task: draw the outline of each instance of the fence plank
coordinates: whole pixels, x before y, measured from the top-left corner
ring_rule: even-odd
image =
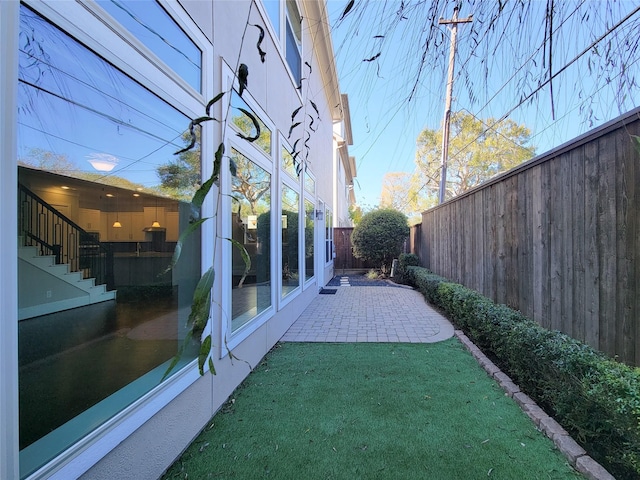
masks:
[[[482,192],[485,194],[484,204],[486,213],[484,217],[488,219],[488,238],[487,242],[488,250],[484,260],[485,270],[485,286],[483,290],[486,296],[495,301],[497,300],[497,274],[496,274],[498,262],[497,253],[497,217],[496,190],[495,186],[492,186]]]
[[[585,248],[585,195],[584,191],[585,173],[585,163],[584,148],[580,147],[570,152],[571,170],[571,189],[572,193],[570,215],[567,219],[567,228],[572,232],[572,259],[568,259],[572,267],[572,298],[568,300],[568,308],[567,317],[571,324],[569,333],[576,338],[585,338],[585,323],[575,312],[580,311],[585,303],[585,260],[584,256]]]
[[[484,276],[484,255],[485,257],[484,247],[486,234],[485,229],[485,217],[483,214],[483,195],[473,195],[474,207],[473,211],[474,221],[474,249],[475,253],[474,264],[474,283],[472,288],[478,291],[482,291],[482,284]]]
[[[616,224],[615,191],[616,172],[615,165],[615,144],[611,136],[603,136],[598,140],[599,146],[599,159],[600,173],[598,187],[598,228],[597,241],[598,257],[601,266],[599,291],[600,301],[600,349],[615,354],[615,344],[616,304],[615,300],[616,264],[616,236],[615,232]]]
[[[560,172],[561,198],[561,208],[558,219],[560,223],[561,240],[560,250],[561,254],[560,259],[560,283],[561,287],[560,304],[560,330],[571,335],[572,329],[573,303],[572,304],[574,284],[572,260],[573,255],[572,248],[573,229],[571,223],[573,214],[572,209],[572,172],[571,151],[561,156]]]
[[[552,230],[551,223],[551,174],[552,176],[551,162],[546,162],[540,166],[541,168],[541,203],[542,211],[540,216],[541,234],[541,251],[543,262],[541,267],[542,281],[541,289],[542,297],[541,301],[542,309],[541,313],[542,325],[547,328],[551,328],[551,321],[552,317],[551,310],[551,234]]]
[[[633,202],[632,190],[636,187],[628,180],[634,181],[634,169],[630,149],[631,139],[626,131],[619,130],[614,137],[616,148],[616,211],[618,212],[616,226],[617,260],[617,281],[626,286],[626,288],[616,289],[616,319],[618,324],[616,328],[616,350],[621,358],[635,358],[635,350],[633,330],[635,319],[633,315],[633,299],[629,298],[629,292],[635,291],[635,280],[633,276],[632,250],[629,249],[628,234],[634,230],[632,211],[630,207],[630,201]]]
[[[633,173],[629,178],[629,197],[633,202],[633,207],[630,215],[629,236],[629,243],[632,254],[630,258],[633,266],[632,281],[629,282],[628,293],[632,307],[631,315],[633,323],[632,341],[635,347],[634,357],[635,361],[628,361],[640,367],[640,187],[640,145],[636,143],[631,136],[630,154],[631,162],[633,166]],[[640,123],[636,123],[627,130],[630,135],[640,136]],[[638,145],[637,150],[634,145]]]
[[[543,309],[542,305],[543,293],[543,283],[546,279],[542,272],[543,264],[546,263],[545,252],[543,238],[543,228],[542,217],[543,213],[542,166],[538,165],[530,170],[531,174],[531,178],[530,182],[531,186],[529,196],[531,200],[531,209],[528,211],[530,220],[532,257],[532,265],[531,269],[532,273],[532,318],[538,323],[543,324]]]
[[[531,214],[533,199],[531,194],[533,170],[526,170],[518,183],[518,190],[517,194],[518,202],[517,228],[518,248],[518,261],[517,265],[518,279],[518,307],[528,318],[534,318],[533,299],[533,294],[534,290],[533,283],[532,245],[533,234],[531,220],[534,216]]]
[[[600,264],[598,256],[598,188],[600,172],[598,159],[599,153],[599,147],[598,142],[592,142],[584,146],[584,154],[585,192],[584,203],[585,218],[584,239],[585,261],[584,265],[585,271],[584,279],[585,287],[585,306],[583,310],[585,341],[594,348],[600,348],[600,324],[599,320],[600,302],[599,288],[600,278]]]
[[[550,238],[549,243],[549,276],[550,286],[549,293],[550,301],[549,324],[550,328],[560,330],[562,325],[561,314],[562,278],[561,280],[562,264],[562,210],[561,195],[562,184],[560,177],[561,168],[560,170],[561,157],[556,157],[550,162],[550,177],[549,182],[550,192],[549,213],[548,217]]]

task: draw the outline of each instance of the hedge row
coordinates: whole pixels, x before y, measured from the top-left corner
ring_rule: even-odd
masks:
[[[503,305],[498,305],[474,291],[448,281],[420,267],[408,266],[404,273],[404,280],[421,291],[429,303],[437,307],[487,355],[548,413],[554,417],[593,458],[604,466],[619,480],[640,478],[640,368],[633,368],[614,361],[585,344],[557,331],[549,331],[521,314]]]

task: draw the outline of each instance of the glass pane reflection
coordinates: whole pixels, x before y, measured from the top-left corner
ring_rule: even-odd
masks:
[[[299,194],[284,184],[282,187],[282,232],[281,236],[282,246],[282,295],[283,297],[298,287],[300,282],[298,253],[299,249]]]
[[[192,86],[197,91],[201,91],[202,52],[164,9],[160,6],[156,0],[138,0],[134,1],[120,0],[98,0],[99,4],[138,39]]]
[[[157,386],[186,335],[185,326],[193,293],[200,274],[200,236],[192,235],[176,268],[165,273],[180,231],[188,225],[190,206],[181,199],[186,190],[177,189],[158,174],[161,167],[186,160],[172,154],[184,145],[183,133],[189,121],[185,115],[23,5],[20,17],[20,41],[18,111],[19,250],[18,255],[20,460],[22,477],[29,474]],[[193,184],[199,184],[200,154],[196,148],[188,166]],[[195,357],[198,345],[190,345],[175,371]]]
[[[267,171],[233,148],[232,157],[237,167],[237,176],[233,177],[231,187],[233,199],[231,209],[232,238],[244,246],[251,260],[251,269],[245,274],[245,264],[242,253],[236,246],[232,247],[232,331],[235,331],[271,305],[270,253],[271,199],[271,176]]]
[[[314,203],[306,199],[305,200],[305,279],[306,281],[314,277],[314,242],[315,210]]]

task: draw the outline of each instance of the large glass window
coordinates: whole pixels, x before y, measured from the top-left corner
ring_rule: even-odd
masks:
[[[282,278],[281,280],[283,297],[298,287],[300,283],[299,272],[299,244],[300,240],[299,229],[299,194],[294,190],[286,185],[282,185],[282,208],[281,214],[282,230],[281,242],[282,266]]]
[[[231,105],[231,125],[240,133],[244,136],[250,138],[255,137],[258,133],[254,123],[254,119],[258,124],[260,131],[258,138],[251,143],[256,146],[264,152],[269,157],[272,151],[272,134],[271,129],[267,127],[263,121],[235,90],[232,90]],[[251,116],[248,115],[244,112],[248,112]]]
[[[302,17],[299,11],[296,0],[263,0],[264,7],[274,29],[278,42],[283,49],[286,61],[297,86],[301,85],[302,73]],[[281,23],[284,19],[284,31],[281,31]]]
[[[297,180],[298,176],[296,171],[296,167],[295,162],[293,156],[286,148],[282,148],[282,169],[292,178]]]
[[[263,4],[271,22],[275,32],[279,38],[280,32],[280,0],[263,0]]]
[[[314,246],[315,232],[314,228],[315,224],[315,210],[314,203],[306,198],[304,203],[305,207],[305,230],[304,234],[305,248],[305,281],[314,277]]]
[[[202,53],[196,45],[159,4],[156,0],[98,0],[99,4],[138,39],[192,86],[196,90],[201,91],[202,61]]]
[[[326,248],[325,255],[325,259],[326,263],[332,262],[333,258],[333,215],[331,210],[327,208],[325,211],[325,244]]]
[[[312,195],[315,195],[315,181],[314,179],[306,169],[305,168],[304,181],[304,187],[306,191]]]
[[[193,292],[200,275],[200,238],[195,234],[183,247],[183,255],[176,268],[166,271],[180,232],[189,222],[190,207],[181,197],[200,183],[200,149],[178,159],[172,154],[185,145],[184,131],[189,122],[187,116],[25,6],[21,6],[18,112],[19,249],[18,254],[19,409],[21,475],[26,476],[158,385],[186,335],[185,327]],[[182,164],[191,174],[183,184],[173,175],[161,176],[164,166]],[[194,343],[182,356],[177,369],[195,357],[198,348]]]
[[[232,331],[237,330],[271,305],[271,263],[270,259],[271,217],[271,175],[263,168],[235,149],[232,149],[232,159],[237,165],[237,175],[232,177],[231,188],[231,224],[232,238],[245,248],[251,260],[251,269],[245,274],[245,263],[242,250],[232,246]]]
[[[298,86],[301,83],[302,69],[301,53],[302,47],[302,37],[301,18],[295,0],[286,0],[286,37],[285,41],[286,59],[292,74]]]

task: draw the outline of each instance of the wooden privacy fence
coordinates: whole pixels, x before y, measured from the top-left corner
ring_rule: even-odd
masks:
[[[412,242],[413,252],[419,255],[422,265],[438,274],[476,290],[495,301],[519,310],[545,327],[559,330],[629,364],[640,365],[640,158],[631,135],[640,135],[640,108],[533,160],[423,214],[419,238]]]
[[[334,261],[334,266],[335,274],[340,274],[349,271],[367,271],[370,269],[376,269],[380,267],[379,265],[374,265],[370,262],[359,259],[353,256],[353,251],[351,241],[351,234],[354,227],[342,227],[338,228],[334,228],[334,243],[336,254]]]

